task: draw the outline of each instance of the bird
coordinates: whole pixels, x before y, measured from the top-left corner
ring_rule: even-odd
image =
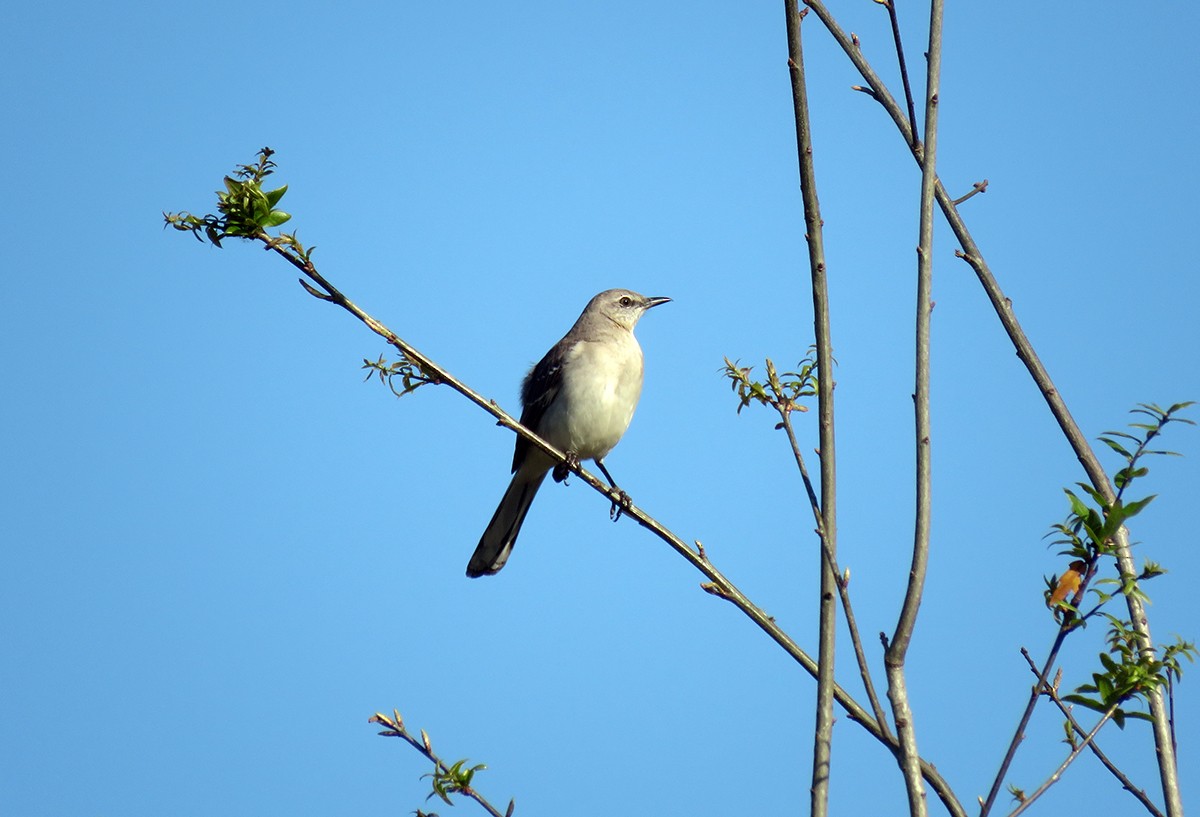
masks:
[[[525,376],[521,389],[522,413],[519,422],[575,461],[592,459],[615,489],[616,485],[603,462],[628,428],[640,397],[643,379],[643,353],[632,331],[642,316],[652,308],[671,301],[665,297],[647,297],[627,289],[610,289],[593,296],[572,327]],[[568,471],[526,439],[518,435],[512,465],[512,479],[467,565],[466,575],[473,578],[496,573],[506,564],[531,504],[547,473],[553,468],[556,483],[566,478]]]

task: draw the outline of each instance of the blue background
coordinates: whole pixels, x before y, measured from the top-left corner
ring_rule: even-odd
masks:
[[[304,294],[288,266],[245,244],[212,249],[161,227],[161,210],[210,211],[222,175],[266,145],[276,148],[292,222],[325,274],[357,303],[477,389],[515,412],[519,380],[598,290],[618,286],[675,299],[638,326],[648,365],[641,408],[608,466],[638,503],[686,539],[702,539],[715,563],[802,643],[814,648],[817,555],[810,516],[784,440],[765,411],[735,412],[721,357],[794,364],[813,341],[781,3],[215,4],[20,4],[2,12],[3,198],[0,442],[0,811],[11,815],[404,814],[424,804],[427,763],[403,743],[377,738],[367,716],[396,707],[445,757],[489,764],[477,783],[500,807],[515,795],[519,814],[776,814],[806,808],[814,683],[733,608],[698,590],[699,574],[632,522],[609,523],[607,502],[578,483],[542,490],[510,564],[499,577],[469,582],[462,570],[506,483],[513,436],[447,389],[426,389],[398,402],[358,369],[386,347],[347,315]],[[969,225],[1087,435],[1123,426],[1134,403],[1200,399],[1194,193],[1198,189],[1195,5],[952,4],[947,14],[938,170],[952,192],[987,177],[989,190],[963,206]],[[909,669],[920,746],[970,807],[989,785],[1032,683],[1018,649],[1042,656],[1054,635],[1041,578],[1065,567],[1042,537],[1068,510],[1061,490],[1083,474],[942,225],[935,246],[933,564]],[[894,628],[912,540],[912,341],[918,172],[898,135],[816,19],[804,23],[837,355],[840,545],[868,650],[882,677],[877,632]],[[1143,489],[1163,494],[1132,527],[1138,550],[1173,571],[1147,586],[1156,639],[1198,635],[1194,498],[1200,491],[1200,437],[1178,425],[1163,443],[1190,456],[1155,460]],[[892,758],[843,715],[837,723],[831,797],[839,814],[898,812],[904,791]],[[1046,812],[1102,801],[1131,814],[1138,805],[1085,756],[1040,806]],[[1009,780],[1031,790],[1062,760],[1060,716],[1040,709]],[[863,1],[833,10],[899,94],[885,11]],[[1148,727],[1136,722],[1099,740],[1143,788],[1158,790]],[[1176,700],[1185,798],[1196,796],[1196,698],[1188,675]],[[1088,681],[1103,633],[1098,625],[1067,644],[1065,687]],[[915,77],[923,76],[925,10],[900,8]],[[807,450],[816,445],[812,414],[798,418]],[[838,678],[859,694],[848,650]]]

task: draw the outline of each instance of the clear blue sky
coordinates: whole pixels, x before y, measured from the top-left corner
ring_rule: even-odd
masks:
[[[295,226],[328,277],[352,299],[479,390],[515,411],[519,380],[598,290],[620,286],[674,298],[638,327],[648,364],[642,406],[608,466],[637,502],[688,539],[700,538],[721,568],[804,644],[814,648],[816,542],[784,440],[763,411],[736,413],[720,360],[796,362],[812,341],[781,4],[350,3],[252,7],[241,4],[16,4],[3,12],[0,84],[5,102],[0,415],[0,812],[13,815],[404,814],[424,804],[426,762],[404,744],[376,737],[367,716],[396,707],[449,758],[489,763],[479,787],[524,814],[797,814],[807,801],[813,682],[731,607],[698,590],[699,574],[631,522],[609,523],[607,502],[578,483],[542,491],[509,566],[497,578],[469,581],[462,570],[506,483],[513,436],[449,391],[429,389],[398,402],[358,370],[385,347],[346,314],[306,296],[282,262],[236,242],[218,251],[161,228],[161,210],[209,210],[222,175],[266,144],[276,149]],[[964,207],[971,227],[1083,429],[1091,436],[1124,424],[1134,403],[1200,399],[1200,289],[1194,243],[1199,53],[1186,37],[1200,25],[1195,5],[1100,6],[952,4],[946,20],[940,171],[951,191],[987,177],[990,189]],[[1042,576],[1063,567],[1041,537],[1067,510],[1060,488],[1083,476],[945,229],[938,229],[934,320],[935,557],[909,670],[920,745],[969,805],[986,790],[1031,684],[1018,648],[1044,655],[1054,626],[1042,603]],[[882,669],[875,633],[894,628],[912,537],[911,345],[919,175],[891,125],[814,19],[805,24],[838,358],[841,551],[875,668]],[[1200,433],[1180,426],[1165,444],[1188,455],[1154,462],[1145,490],[1162,493],[1132,530],[1139,549],[1173,571],[1148,587],[1155,637],[1200,636],[1194,501],[1200,493]],[[897,813],[903,788],[893,760],[845,717],[838,720],[832,783],[838,814]],[[1046,800],[1044,813],[1102,799],[1124,814],[1137,805],[1086,757]],[[1009,779],[1034,788],[1063,755],[1059,718],[1042,710]],[[835,4],[881,73],[895,76],[885,13],[865,2]],[[1156,789],[1149,730],[1139,722],[1100,741],[1144,788]],[[1177,699],[1184,797],[1198,797],[1196,670]],[[1102,634],[1097,626],[1066,648],[1067,685],[1087,681]],[[925,11],[904,7],[905,33],[919,75]],[[857,692],[847,652],[838,675]]]

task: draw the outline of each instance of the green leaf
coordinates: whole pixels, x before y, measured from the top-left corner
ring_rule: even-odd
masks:
[[[1157,495],[1150,495],[1142,499],[1123,504],[1123,514],[1125,519],[1131,518],[1141,512],[1149,503],[1155,499]]]
[[[1063,701],[1075,704],[1101,713],[1106,711],[1108,707],[1102,703],[1078,694],[1070,694],[1062,697]]]
[[[1133,456],[1127,449],[1114,440],[1106,436],[1103,436],[1099,438],[1101,442],[1107,445],[1113,450],[1128,460],[1132,460]]]
[[[1097,505],[1102,507],[1107,504],[1105,497],[1097,490],[1089,484],[1081,482],[1076,483]]]
[[[1075,493],[1068,489],[1063,488],[1064,491],[1068,497],[1070,502],[1073,514],[1080,517],[1086,517],[1089,511],[1088,507],[1083,503]]]
[[[270,228],[278,226],[290,220],[292,215],[280,210],[272,210],[265,219],[260,222],[263,228]]]
[[[286,185],[266,193],[265,194],[269,207],[274,208],[282,198],[288,190],[288,186]]]
[[[1129,440],[1140,445],[1142,441],[1139,437],[1125,432],[1115,431],[1106,431],[1103,436],[1114,437],[1118,437]]]

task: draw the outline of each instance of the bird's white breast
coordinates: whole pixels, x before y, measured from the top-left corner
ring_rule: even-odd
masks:
[[[618,442],[629,426],[641,392],[643,376],[643,361],[641,349],[631,332],[621,331],[606,338],[603,343],[580,341],[573,346],[564,362],[564,377],[560,393],[547,413],[542,425],[548,440],[561,449],[575,452],[582,459],[603,458]]]

